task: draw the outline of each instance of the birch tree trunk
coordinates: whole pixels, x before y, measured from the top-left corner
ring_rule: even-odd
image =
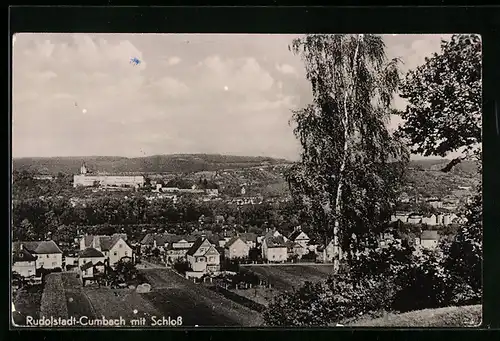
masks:
[[[339,176],[337,186],[335,204],[334,226],[333,230],[334,258],[334,271],[336,272],[339,270],[340,258],[342,251],[339,242],[339,238],[338,234],[339,230],[339,222],[342,210],[342,203],[341,201],[345,169],[349,153],[349,143],[350,139],[349,130],[349,114],[347,106],[349,95],[353,98],[355,93],[356,71],[356,64],[358,56],[359,47],[362,35],[359,36],[354,54],[352,66],[352,76],[351,81],[347,89],[345,89],[343,105],[344,113],[343,123],[344,127],[344,143],[342,160],[339,171]]]

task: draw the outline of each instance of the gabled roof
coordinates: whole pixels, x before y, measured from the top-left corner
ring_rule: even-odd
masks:
[[[191,255],[192,256],[196,254],[196,253],[205,241],[208,241],[209,247],[206,252],[203,253],[203,255],[210,251],[209,250],[213,249],[219,253],[219,252],[215,246],[206,238],[200,237],[187,252],[187,255]]]
[[[200,247],[203,243],[205,239],[206,238],[198,238],[195,242],[187,252],[187,255],[191,255],[191,256],[195,254],[196,252]]]
[[[121,239],[127,241],[127,234],[117,234],[119,233],[111,235],[113,236],[97,235],[96,236],[90,235],[84,236],[85,247],[90,247],[99,248],[103,251],[108,251],[113,248],[114,245]]]
[[[15,262],[19,262],[34,261],[38,258],[37,257],[31,254],[28,250],[24,249],[23,250],[19,250],[13,253],[13,261]]]
[[[241,240],[244,242],[242,239],[243,238],[237,237],[239,236],[235,236],[231,238],[224,246],[224,248],[230,248],[232,244],[233,245],[237,240]]]
[[[256,243],[257,241],[257,234],[253,233],[241,233],[240,236],[241,239],[246,242],[252,242]]]
[[[304,234],[308,240],[310,238],[300,229],[296,229],[298,230],[293,231],[291,235],[290,234],[289,239],[295,241],[298,236],[303,233],[304,233]]]
[[[302,245],[299,244],[291,240],[289,240],[285,242],[286,247],[289,249],[295,248],[296,247],[303,248]]]
[[[62,254],[62,252],[55,242],[52,240],[47,241],[42,241],[20,242],[13,242],[13,251],[17,251],[21,249],[21,243],[24,249],[28,250],[31,254]]]
[[[84,271],[88,269],[93,267],[93,263],[90,261],[80,267],[82,271],[83,270]]]
[[[264,240],[266,241],[266,246],[269,248],[282,248],[287,247],[284,240],[283,236],[276,236],[278,237],[270,236],[272,237],[268,237]]]
[[[439,236],[438,231],[432,230],[423,230],[420,239],[423,240],[438,240],[439,238]]]
[[[98,250],[94,248],[87,248],[83,250],[82,250],[79,255],[80,258],[94,258],[92,257],[99,258],[104,257],[103,253]]]

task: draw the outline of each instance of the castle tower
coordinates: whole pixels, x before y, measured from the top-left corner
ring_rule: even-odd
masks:
[[[85,164],[85,162],[83,162],[81,167],[80,169],[80,173],[81,175],[85,175],[87,172],[87,168]]]

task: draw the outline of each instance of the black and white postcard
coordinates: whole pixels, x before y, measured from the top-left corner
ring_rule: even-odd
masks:
[[[18,33],[12,39],[12,167],[11,315],[14,326],[28,328],[161,328],[226,327],[479,327],[482,319],[482,43],[480,34],[171,34]]]

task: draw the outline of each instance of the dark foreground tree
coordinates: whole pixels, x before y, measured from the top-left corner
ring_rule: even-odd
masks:
[[[481,73],[482,63],[480,35],[452,35],[451,41],[441,41],[441,53],[436,53],[430,58],[426,58],[425,63],[407,74],[405,81],[402,83],[400,96],[408,101],[407,109],[400,115],[406,121],[400,130],[401,135],[408,139],[413,152],[429,156],[446,156],[449,152],[462,151],[464,155],[454,159],[442,171],[448,171],[463,160],[474,155],[481,143],[482,95],[482,86]]]
[[[308,210],[315,228],[320,230],[326,241],[332,238],[338,247],[356,249],[365,238],[376,231],[382,221],[386,221],[390,205],[394,198],[408,155],[403,144],[391,135],[387,129],[392,98],[399,84],[398,61],[386,59],[384,42],[381,37],[374,35],[310,35],[295,40],[290,48],[296,54],[300,55],[305,63],[306,75],[312,86],[313,104],[294,112],[292,122],[296,125],[294,131],[302,146],[301,160],[293,166],[286,178],[295,197],[301,200]],[[354,240],[350,239],[353,232],[358,237]],[[338,269],[338,253],[334,261]]]

